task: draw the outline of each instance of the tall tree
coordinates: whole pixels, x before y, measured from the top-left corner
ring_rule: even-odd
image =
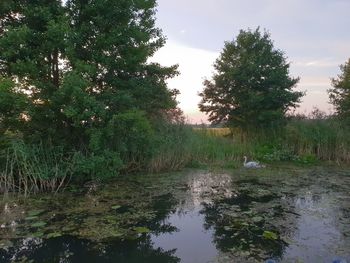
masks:
[[[328,90],[331,103],[333,104],[338,115],[343,118],[350,121],[350,58],[344,65],[340,65],[340,69],[341,73],[337,77],[332,79],[332,83],[333,89]]]
[[[0,90],[2,98],[13,99],[13,105],[17,107],[16,111],[16,116],[10,116],[28,126],[21,131],[28,131],[29,135],[32,131],[40,131],[49,133],[59,127],[59,110],[53,107],[51,102],[53,94],[59,89],[65,68],[60,62],[65,59],[67,23],[67,18],[60,1],[56,0],[32,1],[21,0],[17,1],[11,0],[3,0],[0,6],[0,72],[1,82],[4,84],[10,80],[13,84],[0,86],[4,87]],[[18,98],[26,99],[26,103],[22,103],[18,104]],[[13,130],[19,127],[5,127]]]
[[[282,51],[274,48],[270,35],[266,32],[261,33],[259,28],[254,31],[249,30],[247,31],[241,30],[236,39],[230,42],[226,42],[224,48],[219,57],[214,64],[215,72],[211,80],[205,80],[204,83],[205,88],[200,95],[202,99],[199,105],[201,111],[209,114],[209,120],[213,123],[223,123],[231,127],[239,127],[246,131],[252,129],[278,127],[284,123],[285,113],[292,107],[296,107],[299,100],[303,93],[292,90],[298,82],[299,78],[293,78],[289,76],[289,65]]]
[[[9,113],[0,113],[3,123],[8,123],[6,129],[21,129],[25,136],[33,140],[39,139],[65,141],[69,144],[89,144],[96,129],[102,134],[107,134],[106,127],[111,127],[110,122],[115,122],[115,115],[126,113],[129,117],[131,112],[139,111],[149,120],[176,106],[175,96],[178,92],[167,89],[166,79],[177,74],[176,67],[163,67],[156,63],[149,63],[148,59],[160,48],[164,45],[165,40],[159,29],[155,27],[155,0],[69,0],[64,3],[60,0],[3,0],[0,5],[0,76],[4,84],[0,90],[9,103],[16,107],[12,111],[16,116],[17,121],[5,121]],[[139,119],[141,114],[137,113],[134,118]],[[17,127],[9,127],[11,123]],[[10,80],[12,84],[6,84]]]

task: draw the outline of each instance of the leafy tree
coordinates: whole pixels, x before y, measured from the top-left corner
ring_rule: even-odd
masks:
[[[155,27],[155,0],[70,0],[66,1],[56,0],[1,0],[0,8],[0,131],[11,130],[22,134],[27,143],[38,143],[42,141],[55,145],[63,145],[69,150],[79,151],[90,160],[97,160],[98,166],[87,165],[85,170],[97,170],[105,165],[101,156],[106,156],[106,162],[115,167],[119,162],[111,157],[112,155],[127,159],[139,148],[138,156],[149,156],[149,146],[152,136],[152,121],[163,116],[175,108],[177,91],[167,89],[166,80],[177,74],[176,66],[163,67],[156,63],[151,63],[147,60],[166,43],[160,29]],[[109,140],[117,139],[114,143]]]
[[[345,64],[340,66],[341,73],[335,78],[332,79],[332,84],[333,88],[329,90],[328,89],[330,99],[332,104],[335,106],[336,111],[339,116],[345,119],[350,120],[350,58]]]
[[[209,114],[209,121],[215,124],[223,123],[231,127],[239,127],[246,131],[259,128],[265,128],[278,127],[284,123],[286,113],[291,107],[295,107],[303,93],[292,91],[292,88],[298,83],[299,79],[289,77],[289,63],[287,63],[283,52],[274,48],[272,40],[267,32],[261,33],[259,28],[254,31],[249,30],[244,32],[242,29],[236,39],[231,42],[226,42],[224,48],[219,57],[214,64],[215,72],[211,80],[205,80],[204,83],[205,88],[200,95],[202,99],[199,105],[201,111]]]

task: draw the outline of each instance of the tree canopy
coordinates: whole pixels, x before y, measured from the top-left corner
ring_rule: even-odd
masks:
[[[1,0],[0,8],[0,133],[7,131],[18,133],[29,143],[47,142],[79,151],[86,155],[97,156],[107,156],[130,155],[126,150],[138,148],[140,156],[149,149],[145,145],[149,142],[152,132],[151,121],[159,118],[175,108],[177,91],[167,89],[166,80],[177,74],[177,66],[165,67],[147,60],[166,42],[160,29],[155,26],[155,0],[69,0],[64,2],[60,0]],[[133,149],[133,158],[138,158]]]
[[[337,113],[340,117],[350,121],[350,58],[344,65],[340,65],[340,69],[341,73],[337,77],[332,79],[332,84],[333,88],[328,91],[331,103],[333,104]]]
[[[263,31],[263,34],[259,28],[253,31],[249,30],[245,31],[241,30],[236,39],[230,42],[225,42],[224,48],[219,57],[214,64],[215,72],[211,80],[204,80],[204,90],[200,95],[202,99],[199,105],[201,111],[209,114],[209,120],[213,123],[223,123],[231,127],[239,127],[244,130],[262,128],[276,127],[282,124],[285,118],[286,112],[291,108],[295,107],[304,93],[291,90],[298,84],[299,78],[293,78],[289,76],[289,63],[287,63],[286,58],[281,50],[275,49],[269,33]]]
[[[125,0],[69,0],[65,5],[59,0],[32,1],[24,0],[19,1],[5,0],[0,5],[0,88],[2,129],[18,129],[32,137],[57,139],[59,133],[65,138],[69,137],[75,143],[78,139],[89,135],[88,129],[105,127],[114,119],[114,115],[133,110],[139,110],[149,117],[160,115],[161,111],[174,108],[176,91],[168,90],[165,80],[177,74],[176,67],[163,67],[156,63],[148,63],[148,59],[164,44],[165,40],[159,29],[155,27],[154,15],[156,2],[152,0],[129,1]]]

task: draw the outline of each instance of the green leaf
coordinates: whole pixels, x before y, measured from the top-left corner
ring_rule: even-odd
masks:
[[[42,232],[36,232],[31,235],[34,237],[38,237],[39,238],[43,236],[45,234]]]
[[[124,235],[121,233],[116,231],[112,231],[111,234],[112,237],[121,237]]]
[[[276,240],[278,239],[278,235],[276,233],[269,231],[264,231],[263,236],[265,238],[271,240]]]
[[[44,212],[46,210],[33,210],[28,212],[28,216],[31,217],[38,216]]]
[[[54,233],[49,233],[47,236],[48,239],[53,238],[59,237],[63,235],[62,234],[58,232],[52,232]]]
[[[34,220],[38,219],[38,216],[29,216],[24,219],[29,221],[30,220]]]
[[[47,223],[43,221],[39,221],[39,222],[34,223],[30,226],[35,227],[42,227],[46,225]]]
[[[116,210],[122,207],[119,205],[115,205],[111,207],[112,209]]]
[[[151,232],[150,231],[150,229],[146,227],[136,227],[135,226],[134,231],[140,234],[147,233]]]

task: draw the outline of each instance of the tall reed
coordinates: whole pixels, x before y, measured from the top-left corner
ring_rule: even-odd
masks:
[[[216,164],[225,166],[242,161],[243,156],[245,155],[265,161],[295,161],[304,163],[318,160],[329,161],[334,161],[338,163],[350,163],[350,129],[342,124],[339,120],[330,118],[323,118],[319,119],[294,119],[290,121],[284,129],[274,130],[264,132],[245,134],[238,130],[232,130],[230,135],[227,128],[194,128],[184,125],[171,128],[171,131],[163,141],[149,163],[148,170],[153,172],[177,170],[187,166],[202,165],[211,165]]]
[[[350,129],[342,124],[339,120],[330,118],[331,119],[312,119],[292,120],[286,128],[286,133],[284,142],[286,147],[292,150],[295,154],[300,156],[307,155],[314,155],[320,160],[327,160],[339,162],[350,163]]]
[[[2,170],[0,174],[0,192],[6,192],[10,191],[26,195],[33,193],[48,191],[57,192],[69,181],[72,174],[73,158],[68,157],[61,147],[46,147],[42,144],[34,145],[26,145],[22,140],[14,140],[10,142],[9,147],[1,151],[1,158]]]

